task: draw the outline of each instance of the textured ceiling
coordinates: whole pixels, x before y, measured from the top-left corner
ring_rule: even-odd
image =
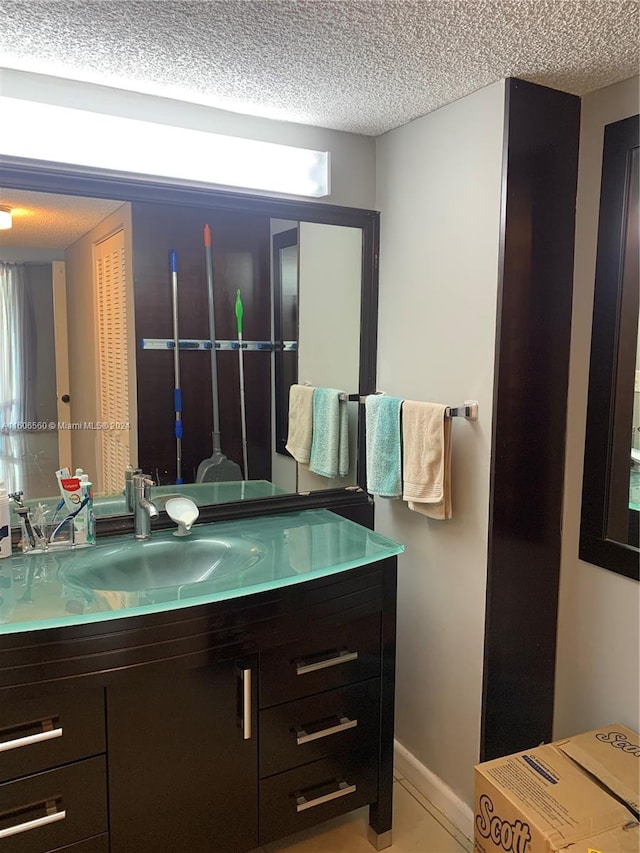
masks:
[[[639,2],[611,2],[607,0],[390,0],[254,0],[198,2],[115,0],[109,2],[53,2],[0,0],[0,64],[180,98],[248,114],[377,135],[506,76],[515,76],[580,95],[639,73]]]
[[[13,226],[11,230],[0,231],[0,254],[3,246],[15,248],[63,249],[69,246],[120,206],[124,202],[25,191],[0,188],[0,206],[11,207],[13,215]]]

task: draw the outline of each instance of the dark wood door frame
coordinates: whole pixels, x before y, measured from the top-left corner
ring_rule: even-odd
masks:
[[[291,384],[298,383],[297,352],[286,352],[277,348],[274,353],[275,427],[275,449],[277,453],[290,456],[286,448],[288,428],[288,405],[289,389]],[[298,226],[285,231],[274,234],[272,240],[273,312],[274,341],[280,342],[289,338],[299,340],[298,332],[288,336],[284,331],[285,322],[283,314],[284,309],[281,252],[284,249],[298,246]],[[297,297],[295,312],[295,326],[298,327],[298,299]]]

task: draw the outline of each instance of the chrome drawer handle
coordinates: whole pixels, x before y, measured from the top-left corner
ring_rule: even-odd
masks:
[[[66,810],[55,810],[47,814],[46,816],[28,821],[0,830],[0,839],[5,838],[25,832],[62,820],[66,819]],[[53,805],[47,804],[47,812],[51,809],[56,809],[55,800]]]
[[[297,730],[296,735],[296,744],[300,745],[357,727],[358,723],[357,719],[352,720],[344,716],[340,718],[339,724],[321,730],[310,734],[304,729]]]
[[[0,753],[11,750],[27,746],[36,743],[56,738],[62,736],[63,732],[62,727],[51,729],[51,730],[28,736],[18,738],[8,741],[0,743]]]
[[[242,720],[243,740],[250,740],[252,736],[251,703],[252,694],[251,683],[252,672],[251,668],[247,668],[241,670],[243,689],[243,707]]]
[[[301,795],[296,798],[296,811],[299,812],[315,807],[333,800],[356,792],[356,785],[349,785],[345,780],[337,781],[339,786],[337,790],[312,800],[307,800],[305,796]]]
[[[315,662],[307,664],[304,660],[296,661],[296,675],[301,675],[353,661],[358,659],[358,652],[349,652],[345,650],[338,653],[338,655],[334,656]]]

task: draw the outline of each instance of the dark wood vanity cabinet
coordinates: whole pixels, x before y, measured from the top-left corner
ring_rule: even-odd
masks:
[[[378,744],[380,736],[380,687],[381,637],[380,614],[373,615],[324,631],[310,631],[303,640],[265,652],[260,659],[260,700],[259,723],[260,745],[260,843],[264,844],[373,801],[377,798],[378,764]]]
[[[82,853],[107,853],[107,794],[104,711],[104,692],[100,687],[86,690],[79,689],[73,694],[54,694],[8,702],[0,703],[0,848],[5,853],[44,853],[61,850]]]
[[[255,678],[256,656],[237,665],[234,661],[174,674],[170,677],[158,676],[130,685],[115,685],[106,689],[107,726],[109,749],[110,853],[138,851],[209,853],[215,850],[237,853],[258,847],[257,731]],[[248,680],[248,696],[243,690]]]
[[[0,638],[0,830],[48,817],[43,824],[0,839],[2,853],[241,853],[369,803],[372,844],[380,849],[390,844],[392,789],[396,557],[337,574],[256,595],[162,613]],[[35,737],[16,748],[6,749],[8,741]]]

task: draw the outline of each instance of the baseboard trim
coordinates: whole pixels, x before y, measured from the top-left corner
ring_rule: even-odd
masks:
[[[398,741],[394,739],[394,766],[396,773],[405,778],[445,816],[456,828],[459,832],[469,839],[473,838],[473,813],[467,804],[463,801],[436,775],[424,765]]]

